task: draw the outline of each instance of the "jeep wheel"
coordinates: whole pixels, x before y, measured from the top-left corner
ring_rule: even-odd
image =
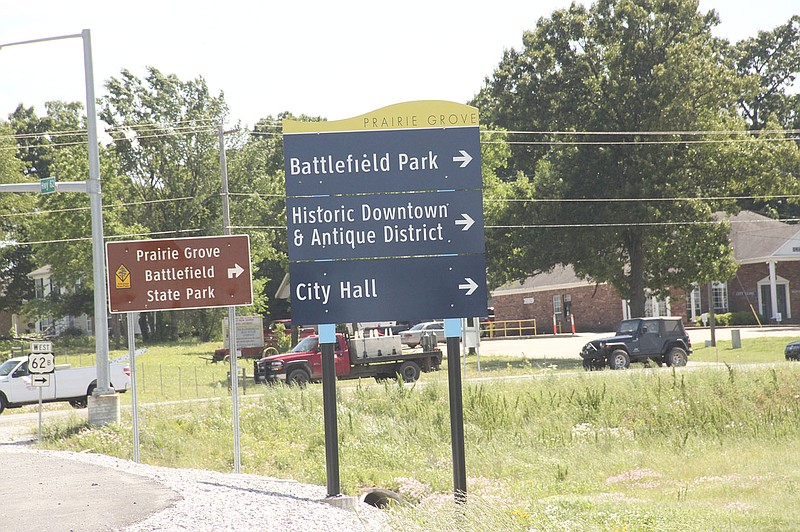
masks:
[[[688,357],[686,351],[679,347],[673,347],[668,353],[666,357],[666,362],[667,366],[673,366],[677,367],[686,366],[688,361]]]
[[[591,359],[583,359],[582,363],[584,371],[592,371],[592,363]]]
[[[618,350],[613,351],[611,355],[608,360],[608,364],[611,369],[618,370],[627,369],[630,365],[630,360],[629,356],[627,352],[621,349],[616,349]]]

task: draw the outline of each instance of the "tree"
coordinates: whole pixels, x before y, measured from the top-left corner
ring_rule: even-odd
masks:
[[[29,227],[28,222],[34,203],[30,194],[0,193],[0,239],[7,244],[0,247],[0,308],[10,312],[19,312],[23,302],[33,296],[34,283],[27,275],[33,270],[32,251],[30,246],[23,244],[28,241]],[[13,183],[24,182],[24,163],[15,157],[16,147],[15,137],[11,128],[7,123],[0,122],[0,183]],[[4,330],[0,334],[5,334]]]
[[[541,132],[512,145],[506,185],[497,189],[503,199],[516,199],[492,214],[487,224],[502,227],[487,238],[491,278],[497,283],[551,270],[557,263],[572,264],[578,275],[593,282],[608,282],[630,303],[633,314],[642,316],[647,292],[662,296],[671,288],[727,278],[736,270],[725,226],[714,217],[714,211],[737,208],[734,202],[711,199],[729,196],[741,190],[772,190],[785,188],[787,179],[772,164],[756,165],[771,158],[766,142],[743,135],[725,134],[708,136],[684,135],[677,132],[737,131],[745,128],[736,111],[743,81],[724,59],[726,43],[712,37],[710,29],[718,22],[715,12],[698,13],[696,0],[600,0],[589,9],[575,4],[539,21],[535,30],[524,34],[522,51],[506,51],[502,61],[474,101],[486,121],[511,131]]]
[[[109,94],[100,100],[99,112],[114,140],[114,149],[134,204],[127,207],[122,221],[130,223],[138,221],[145,226],[149,235],[160,238],[221,234],[222,226],[218,132],[218,125],[223,123],[228,111],[223,95],[213,96],[202,78],[184,82],[174,75],[166,75],[149,66],[145,79],[141,79],[125,69],[119,78],[112,78],[104,84]],[[142,333],[152,339],[176,339],[183,331],[207,336],[210,320],[198,318],[198,313],[180,315],[174,311],[144,315],[145,325]]]
[[[51,264],[52,278],[55,284],[70,289],[65,294],[55,293],[45,299],[35,300],[30,292],[24,307],[25,311],[40,316],[60,317],[70,315],[93,314],[93,262],[91,242],[91,220],[88,195],[80,193],[58,193],[46,195],[26,194],[30,207],[22,224],[15,228],[20,241],[33,242],[28,248],[36,252],[27,263],[15,262],[20,274],[25,276],[37,266]],[[46,102],[46,116],[38,117],[33,109],[20,105],[11,116],[11,124],[15,129],[17,145],[28,178],[56,177],[59,182],[88,180],[88,166],[86,121],[81,102]],[[104,197],[125,201],[125,188],[120,186],[118,167],[112,153],[103,146],[99,146]],[[105,235],[125,234],[138,228],[122,227],[119,216],[121,211],[106,204],[103,212]]]
[[[741,111],[751,129],[758,130],[766,128],[768,120],[773,119],[784,129],[794,129],[800,122],[800,97],[796,94],[788,94],[800,72],[800,16],[796,15],[791,17],[787,23],[780,25],[771,31],[759,31],[757,36],[740,41],[731,50],[739,75],[750,80],[739,98]]]
[[[228,157],[231,198],[231,212],[232,224],[243,228],[250,235],[252,256],[254,267],[254,281],[259,287],[260,296],[256,296],[255,309],[262,314],[269,314],[276,318],[284,318],[289,311],[285,301],[273,301],[272,298],[288,269],[283,141],[280,120],[322,121],[322,118],[303,115],[296,117],[287,111],[275,117],[269,116],[258,121],[251,132],[242,131]]]
[[[731,48],[730,54],[739,74],[748,81],[739,97],[740,110],[750,129],[761,132],[776,129],[797,130],[800,126],[800,96],[794,88],[800,68],[800,16],[795,15],[786,23],[778,26],[771,31],[759,31],[756,37],[744,39]],[[745,203],[743,207],[761,212],[767,216],[797,218],[800,214],[800,209],[797,202],[779,198],[756,198]],[[800,174],[790,161],[784,172],[789,173],[800,179]]]

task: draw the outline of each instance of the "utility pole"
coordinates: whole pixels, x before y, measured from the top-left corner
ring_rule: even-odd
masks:
[[[120,421],[119,396],[110,388],[107,298],[105,268],[104,237],[96,112],[92,54],[90,30],[85,29],[79,34],[65,35],[4,44],[0,44],[0,48],[66,39],[81,38],[83,42],[84,74],[85,78],[88,145],[89,179],[81,183],[56,183],[56,191],[84,192],[89,194],[91,218],[94,293],[94,319],[97,380],[97,387],[89,399],[88,419],[91,424],[104,425]],[[33,191],[31,185],[38,190],[39,184],[26,183],[6,186],[0,189],[8,192]]]
[[[709,312],[710,339],[711,345],[712,347],[716,347],[715,330],[715,317],[714,308],[713,287],[713,283],[711,280],[708,285]]]

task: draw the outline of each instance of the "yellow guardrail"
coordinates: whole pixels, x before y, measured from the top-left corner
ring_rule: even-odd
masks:
[[[526,336],[537,335],[537,330],[536,319],[527,319],[523,320],[504,320],[481,323],[481,336],[491,338],[513,336]]]

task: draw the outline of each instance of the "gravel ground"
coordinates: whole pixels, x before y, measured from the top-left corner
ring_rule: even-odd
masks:
[[[145,465],[98,454],[37,450],[30,447],[31,440],[24,441],[18,440],[12,443],[5,439],[0,452],[34,453],[58,460],[72,460],[150,479],[177,493],[180,499],[175,504],[144,519],[120,529],[130,532],[188,530],[195,532],[229,530],[234,531],[381,531],[387,528],[383,511],[349,498],[350,509],[344,509],[325,502],[326,490],[325,486],[307,485],[292,481],[245,474],[226,474],[205,470],[177,469]]]

